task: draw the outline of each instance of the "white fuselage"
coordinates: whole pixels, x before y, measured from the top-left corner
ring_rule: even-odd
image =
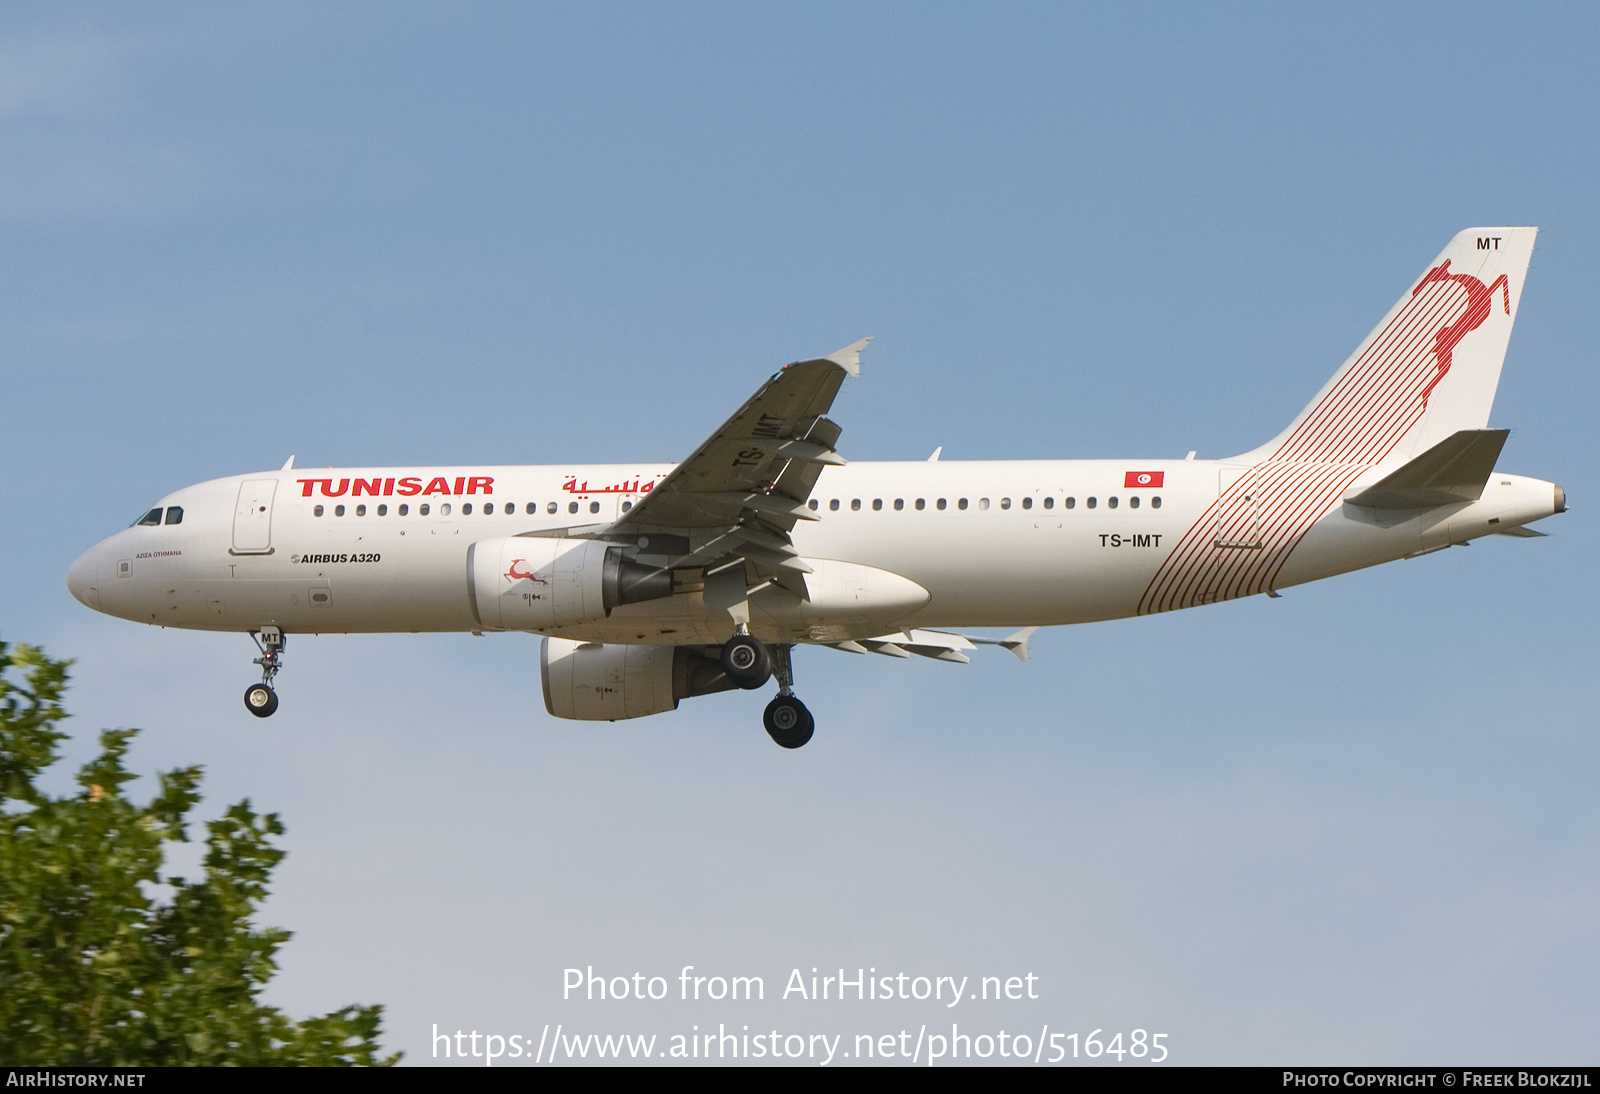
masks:
[[[791,535],[795,549],[816,569],[809,580],[832,589],[810,612],[781,590],[751,594],[751,631],[765,641],[843,640],[912,627],[1023,627],[1111,619],[1274,590],[1518,527],[1560,510],[1554,484],[1495,472],[1477,501],[1413,511],[1375,511],[1332,500],[1283,543],[1264,538],[1280,555],[1256,584],[1228,582],[1229,566],[1257,547],[1210,528],[1223,518],[1218,494],[1243,468],[1227,461],[857,462],[824,471],[811,496],[819,520],[799,522]],[[585,467],[378,468],[276,471],[212,480],[162,498],[161,509],[182,508],[181,524],[134,525],[85,552],[68,575],[73,594],[97,611],[153,625],[250,633],[271,625],[287,633],[469,631],[487,629],[469,591],[468,549],[475,541],[614,521],[667,475],[672,465]],[[733,630],[728,613],[705,605],[698,585],[686,584],[670,597],[616,607],[606,617],[545,632],[603,642],[665,644],[723,642]],[[1208,561],[1193,564],[1181,599],[1151,599],[1153,583],[1181,542],[1196,542]],[[1365,483],[1374,473],[1351,465],[1341,478]],[[1150,474],[1159,487],[1127,485],[1136,474]]]

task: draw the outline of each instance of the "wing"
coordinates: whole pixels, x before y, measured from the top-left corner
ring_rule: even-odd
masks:
[[[610,526],[589,532],[598,538],[633,540],[662,566],[673,568],[703,566],[714,573],[729,570],[742,559],[759,583],[770,581],[805,597],[803,574],[811,570],[797,555],[789,535],[798,521],[820,519],[805,505],[823,467],[846,463],[833,448],[842,431],[826,415],[846,375],[859,376],[859,358],[870,337],[827,356],[787,365],[763,384],[745,404],[633,508]]]

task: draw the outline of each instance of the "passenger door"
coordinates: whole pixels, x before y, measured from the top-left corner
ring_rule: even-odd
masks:
[[[271,537],[272,511],[277,479],[247,480],[240,485],[233,525],[232,554],[240,555],[272,554]]]

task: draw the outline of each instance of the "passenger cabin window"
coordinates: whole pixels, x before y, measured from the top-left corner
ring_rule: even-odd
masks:
[[[452,508],[450,503],[446,502],[441,504],[440,509],[440,515],[447,516],[451,514]]]
[[[578,502],[574,501],[569,503],[569,514],[576,514],[579,509]]]
[[[872,507],[874,511],[878,511],[882,509],[883,504],[881,499],[874,499],[872,503]]]
[[[597,502],[591,502],[589,508],[590,514],[597,514],[600,510],[600,504]]]
[[[810,499],[807,504],[811,510],[816,511],[821,507],[818,499]]]
[[[829,503],[829,507],[830,511],[835,511],[839,510],[841,504],[839,499],[832,499]]]
[[[558,511],[558,503],[553,501],[547,504],[547,514],[556,514]]]
[[[494,503],[485,503],[483,509],[484,515],[492,515],[494,512]]]
[[[313,513],[315,517],[322,517],[325,511],[322,505],[319,504],[314,506]]]
[[[1107,501],[1108,507],[1114,509],[1118,507],[1119,501],[1117,496],[1110,496]]]
[[[925,509],[925,499],[919,498],[915,502],[915,509],[919,511]]]
[[[163,509],[158,507],[149,511],[135,523],[138,526],[160,526],[163,515]]]
[[[1024,497],[1021,502],[1021,507],[1025,510],[1032,509],[1032,499],[1029,497]]]
[[[945,510],[947,507],[947,500],[943,498],[939,498],[936,502],[936,509],[941,510]]]
[[[1048,509],[1052,509],[1054,505],[1054,500],[1052,496],[1048,496],[1043,499],[1043,508]],[[1024,506],[1026,509],[1027,503],[1025,500]]]
[[[632,502],[625,499],[622,503],[621,508],[624,513],[630,511],[633,506]]]
[[[534,515],[537,513],[538,509],[537,503],[528,503],[526,507],[526,515]]]
[[[356,506],[356,516],[366,516],[366,504],[361,504]]]
[[[1138,508],[1140,505],[1140,499],[1138,495],[1130,496],[1129,503],[1129,508]]]
[[[966,510],[968,507],[968,499],[964,498],[959,498],[958,503],[958,510]]]
[[[471,515],[473,508],[472,503],[464,503],[462,507],[462,515]]]
[[[409,505],[404,503],[399,505],[397,511],[399,516],[407,516],[409,512]]]
[[[379,517],[387,515],[388,509],[387,504],[378,504],[376,511]]]
[[[851,507],[852,511],[859,511],[861,508],[861,499],[853,499],[851,502]]]
[[[182,507],[175,506],[167,507],[165,521],[166,525],[174,525],[181,524],[183,519],[183,511]]]
[[[335,507],[335,516],[340,517],[345,516],[345,507],[342,503]]]
[[[423,503],[419,505],[418,512],[420,516],[427,516],[430,512],[430,505],[427,503]]]
[[[1064,501],[1064,507],[1070,510],[1076,507],[1076,498],[1069,496]]]
[[[979,498],[978,507],[981,510],[987,510],[989,507],[989,498]]]
[[[904,499],[898,498],[894,500],[893,507],[897,512],[904,509]]]
[[[1161,508],[1162,500],[1160,496],[1153,496],[1151,500],[1151,507],[1157,509]]]

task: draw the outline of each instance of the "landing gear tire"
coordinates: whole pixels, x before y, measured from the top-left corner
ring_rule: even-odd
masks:
[[[771,658],[765,646],[757,639],[747,634],[735,634],[722,648],[720,656],[721,665],[730,682],[741,689],[752,690],[762,688],[771,677],[773,668]]]
[[[763,723],[766,730],[775,743],[787,749],[795,749],[803,746],[813,737],[815,720],[805,705],[792,695],[779,695],[768,704],[763,715]]]
[[[252,684],[246,691],[244,695],[245,705],[249,712],[259,718],[264,718],[273,714],[278,707],[278,698],[273,689],[264,684]]]
[[[264,626],[257,632],[252,632],[251,636],[262,655],[252,661],[263,669],[261,683],[251,685],[246,691],[244,697],[245,706],[250,713],[259,718],[267,718],[278,709],[278,699],[271,685],[282,666],[282,654],[286,644],[286,637],[277,626]]]

